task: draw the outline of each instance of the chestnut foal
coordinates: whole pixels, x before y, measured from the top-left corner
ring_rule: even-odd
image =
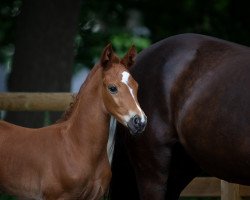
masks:
[[[85,82],[81,87],[75,101],[69,110],[59,122],[50,126],[37,129],[26,128],[18,126],[2,121],[0,123],[0,189],[8,193],[26,199],[82,199],[93,200],[100,199],[105,193],[108,187],[111,176],[111,170],[107,155],[107,146],[110,115],[113,115],[117,120],[128,128],[132,134],[140,133],[144,130],[146,123],[146,117],[139,105],[137,99],[137,90],[138,86],[135,80],[129,74],[128,69],[132,64],[136,52],[134,46],[130,49],[124,58],[120,60],[113,52],[111,45],[108,45],[104,50],[99,63],[93,68]]]

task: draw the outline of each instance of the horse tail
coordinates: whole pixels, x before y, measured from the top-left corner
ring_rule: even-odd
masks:
[[[120,124],[117,124],[115,136],[115,140],[113,156],[111,168],[112,168],[112,177],[110,185],[109,194],[109,199],[112,200],[129,200],[127,199],[134,200],[139,200],[139,198],[136,181],[135,174],[128,155],[125,144],[126,135],[129,134],[127,130]]]

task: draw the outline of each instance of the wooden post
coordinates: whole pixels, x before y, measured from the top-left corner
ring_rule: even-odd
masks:
[[[0,93],[0,110],[17,111],[62,111],[66,110],[70,103],[73,102],[73,94],[69,93],[27,93],[17,92],[15,93]]]
[[[221,200],[239,200],[241,199],[240,195],[239,186],[240,185],[231,183],[221,180]]]

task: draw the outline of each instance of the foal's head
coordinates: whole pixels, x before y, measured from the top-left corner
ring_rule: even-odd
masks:
[[[135,134],[140,133],[144,130],[147,122],[147,119],[144,113],[140,107],[137,99],[137,95],[138,85],[137,83],[130,74],[128,70],[132,65],[134,61],[134,57],[136,56],[136,51],[133,45],[121,61],[114,53],[110,44],[104,50],[100,60],[100,64],[103,68],[103,87],[102,92],[103,96],[103,100],[106,110],[118,120],[118,121],[130,129],[131,134]]]

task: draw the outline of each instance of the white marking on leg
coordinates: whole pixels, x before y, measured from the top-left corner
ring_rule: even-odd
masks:
[[[134,95],[133,90],[128,84],[128,82],[130,75],[128,72],[124,71],[123,73],[122,71],[122,78],[121,82],[125,84],[128,88],[131,94],[131,95],[133,98],[137,107],[140,112],[141,116],[141,121],[142,123],[145,122],[145,115],[144,113],[138,104],[136,100]],[[130,116],[130,112],[129,115],[126,115],[125,118],[126,121]]]

